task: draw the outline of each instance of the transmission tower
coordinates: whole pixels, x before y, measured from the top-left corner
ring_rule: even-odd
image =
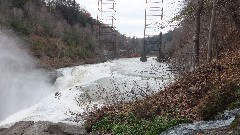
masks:
[[[145,17],[144,37],[144,42],[142,55],[140,60],[143,62],[147,61],[147,57],[146,56],[149,51],[154,51],[158,51],[158,61],[162,61],[163,55],[162,50],[161,52],[162,40],[162,29],[164,28],[163,23],[163,0],[146,0]],[[151,50],[150,49],[151,47]]]
[[[99,28],[98,33],[99,41],[100,45],[104,47],[105,50],[110,51],[116,51],[117,47],[116,46],[116,30],[115,32],[116,27],[115,27],[114,23],[116,19],[115,18],[115,14],[116,12],[115,7],[116,3],[115,0],[98,0],[98,10],[100,13],[99,15],[98,13],[97,19],[100,23],[99,24]]]

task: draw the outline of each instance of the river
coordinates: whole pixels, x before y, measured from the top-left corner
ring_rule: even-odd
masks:
[[[79,125],[83,124],[84,120],[80,114],[88,113],[92,108],[104,106],[104,104],[108,104],[125,101],[134,100],[143,96],[154,93],[162,89],[170,83],[174,82],[174,76],[169,70],[169,65],[165,63],[158,63],[154,57],[150,57],[147,62],[140,62],[139,58],[127,58],[114,60],[110,60],[104,63],[84,65],[59,69],[55,72],[59,75],[53,86],[48,83],[47,73],[45,71],[35,68],[32,59],[28,56],[24,55],[20,48],[16,48],[15,43],[3,36],[0,36],[1,38],[0,69],[2,71],[1,82],[1,114],[6,115],[2,121],[0,121],[0,127],[8,127],[19,121],[39,121],[62,122],[70,124]],[[190,124],[182,124],[172,128],[161,134],[166,135],[194,134],[195,131],[222,127],[230,124],[234,119],[235,115],[240,113],[240,110],[234,110],[232,111],[226,111],[224,118],[214,121],[203,121]],[[3,46],[4,42],[10,43],[10,49]],[[10,55],[13,51],[15,55]],[[5,114],[11,114],[8,116]],[[9,91],[4,91],[6,89]]]
[[[156,58],[150,57],[147,62],[142,63],[139,58],[128,58],[108,61],[104,63],[84,65],[73,67],[58,69],[57,71],[59,75],[54,85],[54,92],[42,100],[31,107],[22,110],[9,116],[4,120],[0,122],[0,126],[9,126],[18,121],[41,121],[62,122],[74,124],[80,124],[84,121],[76,114],[82,114],[84,113],[93,107],[99,107],[104,104],[132,100],[158,91],[162,89],[170,83],[174,81],[174,77],[168,69],[168,64],[156,62]]]

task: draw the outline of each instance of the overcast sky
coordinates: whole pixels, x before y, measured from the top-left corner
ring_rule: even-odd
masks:
[[[116,0],[116,5],[115,9],[116,9],[115,17],[116,19],[115,24],[116,28],[119,32],[128,36],[130,36],[143,37],[144,27],[144,16],[145,6],[146,8],[145,0]],[[164,18],[163,18],[165,21],[172,17],[178,12],[181,7],[181,1],[183,0],[164,0],[164,5],[163,3],[164,11]],[[77,0],[77,1],[81,6],[91,13],[92,18],[97,18],[97,14],[101,14],[98,10],[98,0]],[[163,32],[169,31],[169,27],[168,29],[164,29]],[[104,0],[102,1],[106,1],[108,0]]]

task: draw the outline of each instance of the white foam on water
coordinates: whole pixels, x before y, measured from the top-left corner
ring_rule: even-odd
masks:
[[[80,113],[84,113],[89,106],[93,106],[97,105],[99,107],[111,96],[116,96],[114,98],[121,100],[130,100],[134,94],[141,94],[141,92],[137,90],[137,87],[148,88],[154,91],[158,91],[160,87],[168,84],[173,81],[173,75],[168,71],[166,71],[168,67],[166,64],[156,62],[155,58],[151,58],[146,62],[142,63],[138,58],[128,58],[124,59],[120,59],[116,60],[108,61],[104,63],[87,65],[82,65],[74,67],[64,68],[57,70],[62,76],[58,77],[55,83],[55,90],[57,93],[49,95],[49,96],[41,101],[30,108],[21,111],[8,117],[4,121],[0,122],[0,126],[8,126],[16,122],[21,120],[28,121],[40,121],[63,122],[74,122],[74,116],[69,112]],[[133,91],[135,92],[133,95]],[[80,123],[84,121],[80,121]]]

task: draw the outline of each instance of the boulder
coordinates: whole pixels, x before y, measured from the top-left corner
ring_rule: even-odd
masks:
[[[55,123],[44,121],[35,122],[31,121],[21,121],[14,124],[14,125],[7,129],[2,128],[1,130],[0,128],[0,135],[85,135],[87,134],[85,130],[85,129],[80,126],[73,125],[69,125],[64,123]]]

